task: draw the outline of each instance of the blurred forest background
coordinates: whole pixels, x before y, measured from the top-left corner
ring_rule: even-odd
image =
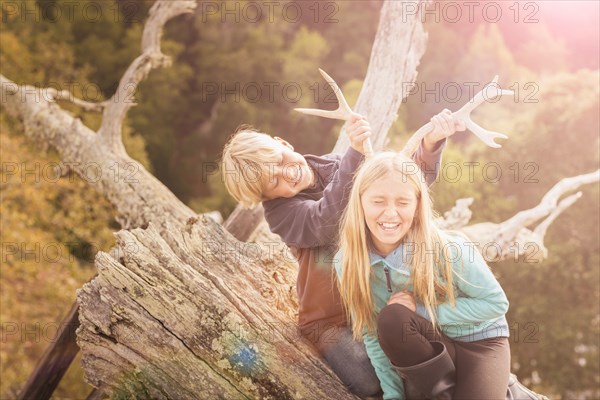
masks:
[[[225,141],[241,122],[290,141],[300,153],[323,154],[331,151],[342,122],[299,115],[293,107],[336,108],[335,98],[316,70],[321,66],[337,80],[352,106],[366,73],[382,1],[277,1],[270,21],[267,7],[258,3],[264,17],[257,21],[245,2],[218,1],[218,11],[201,2],[195,14],[180,17],[167,24],[162,50],[173,57],[172,68],[154,70],[135,95],[138,105],[129,112],[124,139],[128,152],[198,213],[219,209],[225,219],[235,206],[214,169]],[[538,203],[544,194],[562,178],[595,171],[599,163],[599,2],[587,1],[496,2],[503,14],[496,20],[494,9],[484,15],[480,2],[470,22],[466,6],[461,18],[438,2],[438,22],[434,13],[427,15],[428,46],[420,65],[416,92],[407,98],[389,135],[389,147],[399,149],[408,136],[444,108],[456,110],[497,73],[502,87],[516,90],[516,95],[479,108],[473,118],[484,127],[509,134],[501,149],[489,149],[467,132],[455,135],[445,150],[440,181],[432,187],[437,211],[448,211],[458,198],[473,197],[473,222],[499,222]],[[94,255],[99,250],[107,251],[114,243],[112,232],[118,230],[110,204],[77,176],[55,177],[51,167],[60,160],[52,150],[46,153],[24,137],[21,123],[0,113],[2,176],[1,222],[2,226],[0,398],[14,398],[48,345],[75,298],[75,290],[95,274]],[[525,384],[555,399],[600,399],[599,189],[597,184],[583,187],[584,196],[553,223],[545,239],[550,256],[540,264],[524,258],[491,264],[509,298],[513,370]],[[128,64],[139,54],[142,27],[152,2],[67,0],[2,2],[0,72],[18,84],[59,87],[91,102],[110,98]],[[77,357],[55,393],[55,399],[83,399],[89,392]],[[91,127],[98,127],[99,116],[60,102]],[[241,18],[223,13],[224,8],[234,9],[237,2]],[[71,16],[66,15],[67,3],[77,4]]]

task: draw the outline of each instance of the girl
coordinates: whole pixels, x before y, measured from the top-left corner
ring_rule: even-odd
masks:
[[[402,376],[429,399],[505,399],[510,370],[509,330],[505,316],[509,304],[505,294],[481,255],[467,238],[458,233],[441,231],[433,224],[434,214],[427,186],[418,167],[412,160],[398,153],[383,152],[367,160],[357,173],[342,221],[340,236],[340,250],[334,259],[340,293],[356,339],[363,337],[368,354],[384,391],[384,399],[404,399]]]

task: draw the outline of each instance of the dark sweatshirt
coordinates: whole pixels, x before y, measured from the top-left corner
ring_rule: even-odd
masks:
[[[263,202],[265,218],[272,232],[278,234],[292,251],[299,264],[299,270],[297,280],[297,290],[299,305],[299,328],[302,335],[314,341],[327,329],[332,327],[346,325],[347,321],[341,301],[333,268],[333,257],[337,250],[336,246],[340,220],[348,201],[354,173],[365,157],[350,147],[344,155],[328,154],[323,156],[305,155],[306,161],[315,172],[316,184],[291,198],[279,198]],[[437,178],[443,149],[446,144],[446,139],[437,144],[433,152],[427,153],[422,145],[412,157],[421,168],[429,185]]]

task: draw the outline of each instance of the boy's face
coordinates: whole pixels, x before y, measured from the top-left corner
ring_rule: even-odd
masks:
[[[383,177],[372,183],[364,192],[361,197],[361,203],[365,217],[365,221],[370,232],[372,241],[376,249],[380,254],[385,256],[395,249],[403,239],[412,225],[418,202],[415,190],[412,185],[398,174]]]
[[[280,198],[291,198],[312,185],[314,181],[314,173],[307,163],[303,156],[298,153],[293,151],[293,147],[283,139],[275,138],[281,148],[281,153],[276,161],[271,165],[269,165],[269,175],[264,179],[263,186],[263,196],[266,200]]]

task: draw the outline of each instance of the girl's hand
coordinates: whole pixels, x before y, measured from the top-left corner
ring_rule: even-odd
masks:
[[[427,150],[431,150],[435,147],[437,142],[451,136],[456,132],[467,130],[464,122],[454,118],[451,111],[445,108],[443,111],[431,118],[431,122],[433,125],[433,130],[424,137],[424,144]]]
[[[386,305],[395,304],[399,304],[403,305],[412,311],[416,313],[416,301],[412,293],[412,292],[404,290],[391,295]]]
[[[372,135],[370,125],[366,118],[359,114],[353,114],[351,118],[347,123],[348,125],[346,131],[348,135],[350,142],[350,146],[360,153],[364,154],[364,150],[363,145],[364,141]]]

